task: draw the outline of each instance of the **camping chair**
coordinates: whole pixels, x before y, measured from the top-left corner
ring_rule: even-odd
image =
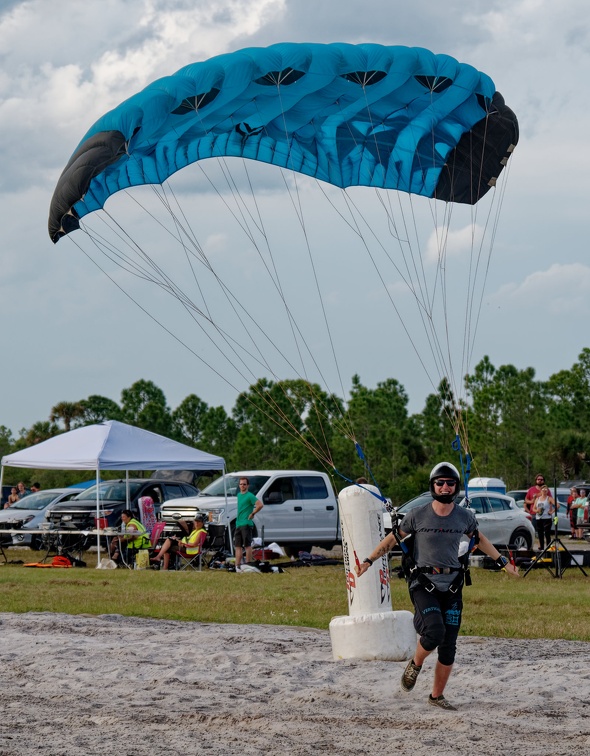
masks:
[[[148,555],[147,564],[149,567],[149,559],[157,553],[157,546],[165,526],[164,521],[156,521],[150,533],[148,532],[150,540],[150,545],[139,549],[126,546],[124,554],[122,551],[121,553],[123,564],[129,568],[134,568],[138,553],[147,551]]]
[[[150,546],[148,549],[149,557],[150,559],[158,554],[160,546],[159,547],[159,542],[162,536],[166,523],[163,521],[156,521],[156,522],[151,531],[150,538]]]
[[[225,559],[226,553],[226,529],[225,525],[218,525],[210,524],[208,527],[208,535],[203,548],[203,559],[208,567],[217,558]]]
[[[199,571],[202,569],[202,559],[203,553],[206,547],[207,539],[207,535],[197,554],[189,554],[183,553],[179,548],[176,552],[176,564],[175,569],[181,571],[189,569]]]
[[[148,532],[152,533],[157,523],[155,512],[153,499],[149,496],[141,496],[138,502],[138,506],[140,515],[140,520]]]

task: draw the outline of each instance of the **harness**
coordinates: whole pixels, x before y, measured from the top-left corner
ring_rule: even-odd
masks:
[[[459,557],[460,566],[456,568],[432,566],[418,566],[414,558],[414,545],[415,538],[414,534],[410,534],[400,540],[398,528],[394,526],[393,531],[396,541],[402,552],[401,566],[398,575],[399,579],[404,578],[410,586],[415,580],[430,593],[436,590],[436,585],[426,576],[430,575],[458,573],[448,589],[452,593],[457,593],[465,583],[469,587],[472,583],[469,567],[469,556],[479,541],[479,534],[476,530],[471,537],[467,551]]]

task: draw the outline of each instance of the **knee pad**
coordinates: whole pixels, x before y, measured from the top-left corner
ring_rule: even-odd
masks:
[[[442,643],[445,637],[445,628],[441,621],[441,623],[433,624],[425,627],[423,633],[420,638],[420,642],[423,648],[427,651],[432,651]]]

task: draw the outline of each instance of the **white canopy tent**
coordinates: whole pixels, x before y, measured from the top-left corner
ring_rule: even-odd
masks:
[[[98,485],[101,470],[126,470],[145,470],[185,470],[199,472],[225,470],[225,462],[223,458],[196,449],[151,432],[116,421],[106,421],[98,424],[81,427],[59,435],[26,449],[4,456],[1,461],[0,478],[0,491],[2,484],[4,467],[46,469],[95,470]],[[99,488],[97,484],[97,520],[100,515]],[[100,562],[100,539],[97,535],[97,541]]]

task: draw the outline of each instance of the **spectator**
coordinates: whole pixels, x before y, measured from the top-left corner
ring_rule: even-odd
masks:
[[[578,490],[575,486],[570,489],[570,495],[567,501],[567,513],[569,518],[570,526],[571,535],[568,537],[573,540],[576,536],[576,525],[577,509],[573,508],[573,502],[577,499],[579,495]]]
[[[535,517],[535,522],[541,551],[545,551],[545,541],[548,547],[551,540],[551,527],[553,519],[553,515],[556,511],[555,502],[546,485],[542,485],[540,493],[534,500],[533,510]]]
[[[129,549],[139,550],[140,549],[149,548],[151,544],[146,529],[140,521],[134,518],[132,510],[124,510],[121,516],[122,523],[128,533],[124,535],[118,536],[112,539],[110,547],[111,558],[116,562],[120,556],[120,551],[123,546]]]
[[[582,524],[584,520],[584,515],[588,500],[586,494],[586,489],[580,488],[578,497],[571,505],[576,512],[576,529],[575,534],[576,538],[582,540],[583,538],[583,533]]]
[[[187,556],[193,556],[198,555],[201,551],[207,535],[204,525],[205,518],[203,514],[197,513],[193,521],[193,528],[191,534],[180,539],[176,536],[172,536],[166,539],[159,552],[157,557],[150,560],[154,564],[159,564],[163,562],[163,569],[168,571],[170,563],[170,553],[182,552]]]
[[[31,492],[34,493],[39,492],[41,489],[40,483],[38,482],[34,482],[31,486]]]
[[[19,501],[19,498],[17,488],[13,486],[11,489],[11,492],[7,499],[7,501],[4,506],[4,508],[9,508],[15,503]]]
[[[27,495],[28,495],[28,492],[25,487],[23,482],[19,481],[17,485],[17,495],[19,499],[21,499]]]
[[[252,562],[252,549],[253,517],[265,506],[248,490],[249,482],[248,477],[242,477],[239,481],[239,491],[237,495],[237,512],[236,527],[234,536],[235,554],[235,563],[236,571],[240,572],[244,547],[246,552],[246,562]]]
[[[532,520],[534,515],[532,507],[533,507],[535,497],[541,492],[541,487],[545,484],[545,480],[543,474],[537,474],[535,480],[535,484],[528,489],[524,502],[524,510],[530,515]]]

